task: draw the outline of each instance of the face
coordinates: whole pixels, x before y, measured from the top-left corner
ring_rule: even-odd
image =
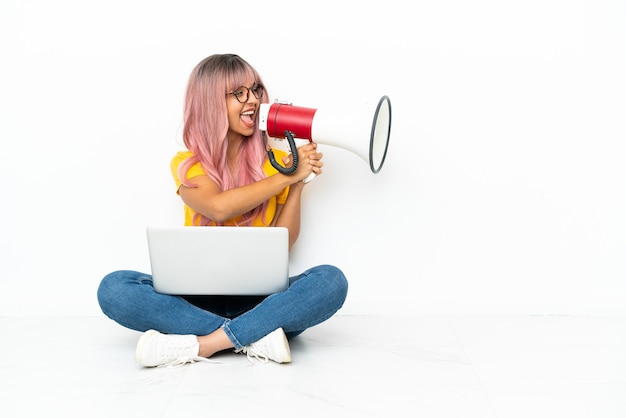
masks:
[[[263,87],[253,82],[249,84],[234,89],[227,95],[226,99],[229,127],[229,132],[245,136],[250,136],[254,131],[257,111],[264,91]]]

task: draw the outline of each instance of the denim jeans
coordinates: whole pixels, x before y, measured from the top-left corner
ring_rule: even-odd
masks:
[[[287,290],[264,297],[210,296],[185,297],[157,293],[153,287],[151,275],[129,270],[123,270],[112,272],[103,278],[97,291],[98,301],[104,314],[124,327],[143,332],[150,329],[169,334],[191,334],[199,336],[206,335],[222,327],[237,350],[257,341],[281,326],[290,339],[308,328],[327,320],[341,308],[347,296],[348,284],[342,271],[331,265],[319,265],[289,279],[290,284]]]

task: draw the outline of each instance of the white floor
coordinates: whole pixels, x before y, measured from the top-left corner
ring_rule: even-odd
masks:
[[[135,364],[133,356],[138,333],[124,329],[103,317],[35,318],[0,318],[0,417],[147,417],[220,416],[297,417],[447,417],[462,418],[565,417],[626,418],[626,317],[531,316],[527,317],[414,317],[408,318],[353,316],[336,316],[325,323],[309,330],[291,343],[293,362],[287,365],[249,363],[245,355],[226,353],[216,357],[222,364],[197,363],[176,368],[144,369]]]

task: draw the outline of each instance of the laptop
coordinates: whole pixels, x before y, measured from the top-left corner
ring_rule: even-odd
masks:
[[[288,229],[283,227],[251,227],[215,226],[199,227],[182,226],[178,227],[146,227],[154,290],[160,293],[179,295],[267,295],[288,289],[289,276],[289,262]]]

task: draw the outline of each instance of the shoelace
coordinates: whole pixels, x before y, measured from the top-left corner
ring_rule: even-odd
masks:
[[[253,363],[253,359],[257,360],[264,364],[269,362],[269,359],[267,355],[264,350],[254,344],[243,348],[242,351],[246,354],[248,359],[250,363]]]
[[[163,364],[156,367],[179,367],[184,365],[188,363],[203,362],[211,363],[216,364],[222,364],[221,362],[202,357],[196,356],[181,356],[171,361]]]

